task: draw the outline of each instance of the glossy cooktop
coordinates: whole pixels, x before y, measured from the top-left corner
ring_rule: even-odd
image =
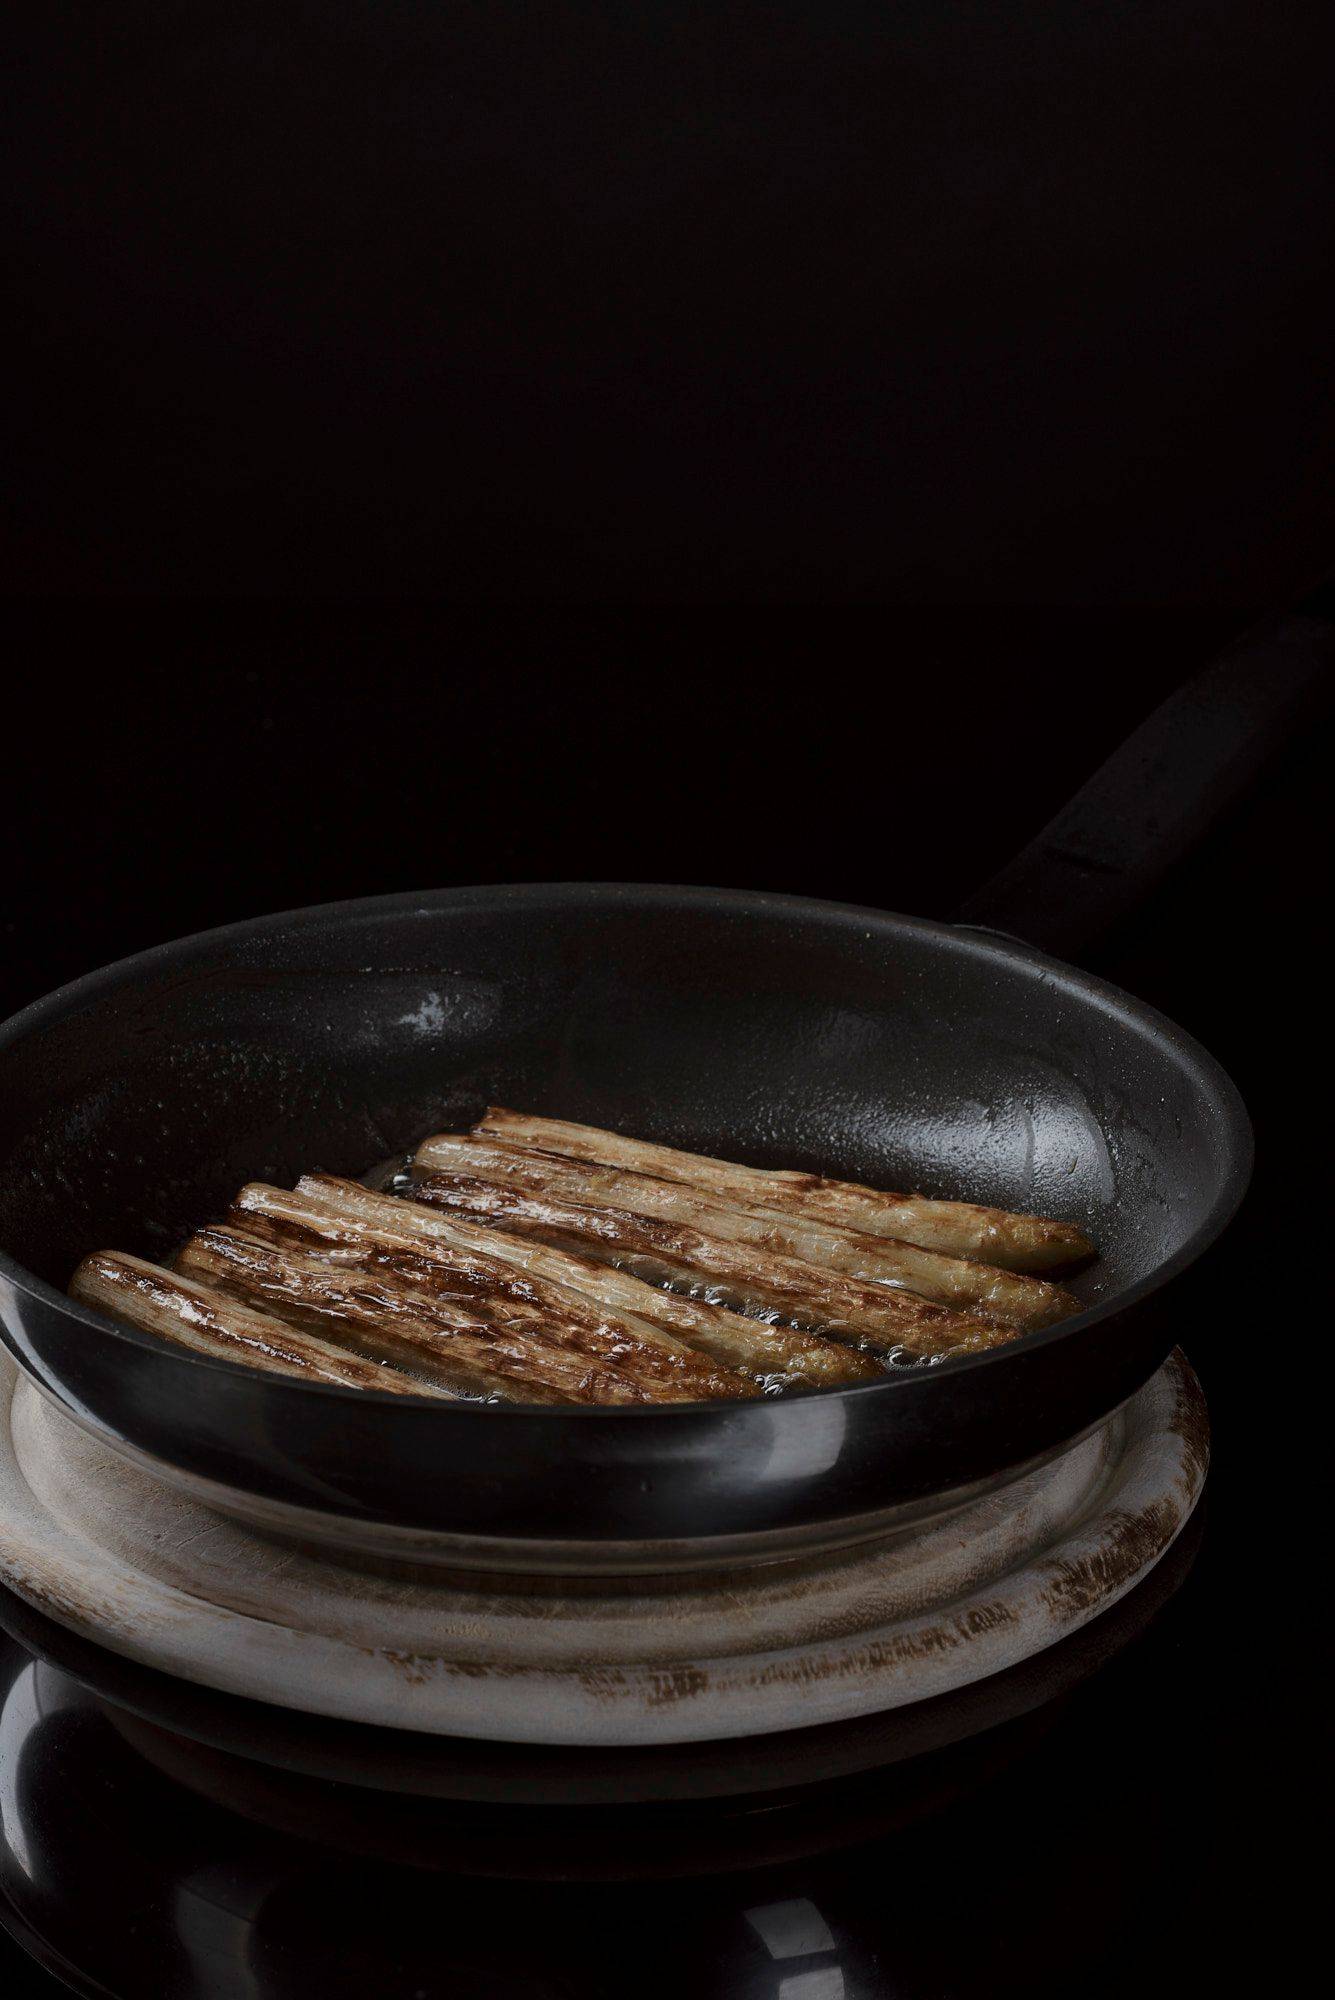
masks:
[[[981,1687],[868,1723],[642,1758],[637,1765],[446,1743],[311,1721],[170,1682],[70,1637],[10,1597],[0,1607],[0,1869],[7,1991],[252,2000],[319,1994],[322,2000],[617,2000],[628,1994],[714,2000],[973,2000],[971,1996],[1109,1994],[1188,1965],[1210,1866],[1206,1790],[1212,1743],[1197,1696],[1211,1634],[1200,1612],[1201,1521],[1132,1597],[1046,1656]]]

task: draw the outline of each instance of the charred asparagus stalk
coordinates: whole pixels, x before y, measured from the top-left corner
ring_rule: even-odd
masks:
[[[619,1208],[592,1208],[460,1176],[432,1176],[416,1184],[411,1199],[610,1262],[652,1283],[667,1282],[691,1288],[745,1311],[775,1313],[799,1326],[884,1352],[902,1349],[923,1356],[985,1349],[1015,1337],[1016,1330],[976,1313],[957,1313],[909,1293],[823,1270],[678,1223],[669,1223]]]
[[[242,1190],[233,1213],[234,1231],[209,1231],[192,1240],[191,1255],[229,1249],[238,1283],[248,1260],[252,1286],[264,1282],[267,1300],[286,1296],[299,1308],[345,1313],[357,1325],[405,1323],[412,1315],[442,1331],[480,1329],[494,1342],[507,1341],[510,1371],[558,1389],[573,1400],[674,1402],[749,1397],[758,1393],[756,1383],[703,1357],[667,1331],[629,1313],[614,1311],[577,1290],[536,1277],[491,1253],[496,1238],[484,1233],[486,1251],[443,1241],[428,1248],[405,1231],[395,1240],[311,1198],[304,1181],[295,1194],[253,1183]],[[219,1238],[276,1237],[297,1280],[277,1267],[262,1268],[252,1248],[243,1255]],[[407,1204],[355,1190],[395,1216],[412,1212]],[[290,1247],[294,1238],[325,1249],[321,1257],[301,1259]],[[489,1365],[499,1368],[500,1348]]]
[[[755,1169],[565,1121],[533,1117],[492,1106],[474,1129],[475,1134],[603,1165],[629,1169],[687,1183],[720,1198],[845,1227],[1014,1270],[1040,1271],[1072,1264],[1092,1254],[1092,1244],[1074,1224],[960,1202],[938,1201],[795,1171]]]
[[[465,1269],[476,1267],[476,1259],[501,1260],[514,1271],[579,1292],[615,1313],[652,1327],[673,1347],[686,1346],[746,1375],[814,1388],[879,1377],[883,1371],[870,1356],[812,1333],[750,1319],[725,1307],[667,1292],[614,1267],[409,1202],[372,1193],[360,1185],[328,1176],[306,1176],[294,1193],[254,1185],[243,1190],[233,1216],[245,1230],[265,1230],[281,1240],[319,1243],[331,1256],[373,1248],[432,1257],[447,1264],[462,1257]]]
[[[428,1260],[397,1258],[370,1250],[335,1263],[320,1254],[272,1244],[226,1228],[202,1231],[183,1249],[180,1268],[264,1303],[268,1309],[300,1326],[335,1324],[364,1354],[384,1356],[455,1388],[533,1402],[611,1404],[665,1399],[636,1377],[634,1355],[628,1372],[574,1343],[569,1329],[535,1307],[512,1298],[484,1314],[467,1310],[448,1289],[451,1279]]]
[[[614,1206],[692,1227],[853,1277],[905,1288],[941,1303],[984,1312],[1019,1327],[1042,1326],[1080,1310],[1074,1296],[1043,1280],[804,1217],[758,1207],[737,1197],[726,1203],[680,1181],[525,1149],[490,1138],[438,1135],[422,1143],[414,1162],[419,1172],[462,1175],[590,1206]]]
[[[287,1251],[227,1229],[208,1229],[191,1238],[176,1257],[179,1270],[196,1281],[265,1310],[295,1329],[337,1338],[372,1363],[389,1362],[457,1395],[557,1405],[583,1400],[577,1390],[589,1373],[586,1361],[557,1363],[558,1381],[549,1380],[544,1355],[530,1356],[523,1341],[498,1341],[483,1321],[462,1312],[437,1311],[399,1290],[382,1275],[328,1265],[307,1253]]]
[[[410,1378],[398,1370],[331,1344],[158,1266],[127,1254],[99,1252],[83,1260],[69,1286],[72,1297],[102,1312],[203,1356],[242,1363],[266,1372],[354,1388],[433,1397],[447,1396],[447,1391]]]

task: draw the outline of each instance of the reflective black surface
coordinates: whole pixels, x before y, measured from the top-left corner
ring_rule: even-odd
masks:
[[[1211,1716],[1195,1697],[1207,1628],[1197,1611],[1199,1518],[1170,1559],[1132,1598],[1027,1671],[868,1726],[863,1770],[844,1730],[841,1775],[821,1773],[818,1739],[801,1782],[754,1789],[767,1745],[740,1751],[735,1795],[690,1800],[692,1752],[682,1754],[674,1801],[578,1805],[578,1782],[548,1777],[546,1804],[526,1803],[517,1759],[499,1761],[491,1804],[395,1796],[375,1787],[374,1732],[343,1732],[341,1780],[279,1765],[316,1765],[341,1732],[297,1727],[285,1754],[278,1713],[178,1689],[97,1653],[7,1601],[0,1663],[0,1857],[7,1922],[22,1945],[84,1993],[249,2000],[309,1995],[407,2000],[557,2000],[557,1996],[694,1995],[710,2000],[934,2000],[943,1995],[1111,1993],[1150,1979],[1167,1984],[1188,1965],[1211,1863]],[[714,1786],[727,1751],[710,1751]],[[443,1769],[452,1746],[433,1746]]]

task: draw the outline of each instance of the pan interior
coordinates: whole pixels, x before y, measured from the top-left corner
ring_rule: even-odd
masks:
[[[743,1161],[810,1168],[869,1182],[1076,1219],[1101,1248],[1100,1262],[1072,1282],[1090,1303],[1148,1275],[1187,1241],[1216,1204],[1228,1169],[1227,1104],[1214,1067],[1168,1023],[1046,959],[943,926],[767,896],[579,887],[446,893],[297,913],[166,946],[54,996],[0,1032],[0,1246],[38,1277],[62,1288],[81,1255],[108,1246],[159,1257],[202,1221],[219,1216],[244,1179],[289,1183],[314,1168],[352,1175],[436,1130],[461,1127],[490,1101],[607,1126]]]

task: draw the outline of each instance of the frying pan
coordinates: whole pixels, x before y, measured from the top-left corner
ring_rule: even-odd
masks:
[[[847,1542],[956,1505],[1082,1436],[1147,1380],[1182,1332],[1180,1280],[1234,1215],[1251,1171],[1250,1126],[1235,1087],[1192,1037],[1149,1007],[1049,954],[1079,945],[1195,840],[1301,714],[1330,650],[1330,627],[1298,618],[1248,640],[1161,708],[956,925],[788,896],[693,888],[575,884],[466,888],[339,903],[233,925],[149,950],[62,988],[0,1029],[0,1313],[7,1347],[42,1392],[113,1447],[257,1525],[366,1551],[489,1569],[672,1570]],[[81,1255],[109,1245],[159,1257],[253,1178],[287,1183],[315,1167],[354,1176],[434,1130],[458,1126],[492,1100],[746,1161],[788,1165],[1077,1219],[1101,1249],[1097,1263],[1073,1281],[1084,1310],[998,1350],[839,1390],[746,1404],[604,1409],[451,1406],[271,1378],[168,1348],[70,1301],[62,1289]]]

